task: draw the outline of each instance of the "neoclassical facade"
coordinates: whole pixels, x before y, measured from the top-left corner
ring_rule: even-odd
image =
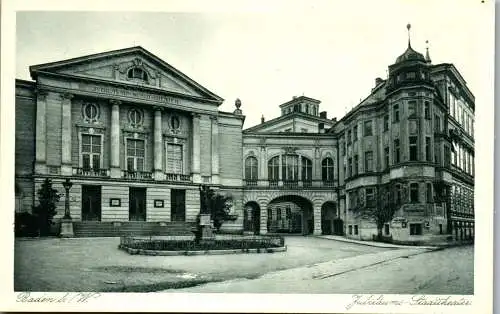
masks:
[[[377,78],[369,95],[341,119],[327,117],[327,113],[320,110],[321,101],[305,96],[294,97],[280,106],[281,116],[243,130],[244,116],[241,100],[236,100],[234,112],[224,112],[217,109],[224,100],[140,46],[30,67],[32,81],[16,80],[16,212],[29,211],[37,202],[37,191],[45,178],[51,178],[55,186],[64,196],[62,182],[68,178],[73,182],[69,201],[77,235],[99,235],[103,225],[119,231],[120,226],[138,225],[142,228],[168,228],[174,224],[194,222],[199,211],[199,186],[205,184],[233,198],[232,219],[223,224],[225,232],[268,233],[333,234],[368,240],[378,231],[374,220],[367,212],[380,206],[382,196],[388,195],[398,201],[394,218],[383,225],[383,236],[405,241],[425,241],[437,237],[472,238],[474,233],[474,97],[457,69],[451,64],[432,64],[428,52],[425,57],[409,46],[390,67],[387,79]],[[63,216],[64,200],[62,196],[57,217]]]

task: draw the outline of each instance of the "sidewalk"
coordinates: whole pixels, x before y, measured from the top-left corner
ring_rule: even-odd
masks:
[[[399,249],[406,248],[404,249],[413,248],[419,248],[433,250],[439,248],[436,246],[422,246],[400,245],[388,243],[387,243],[371,241],[364,241],[352,239],[349,239],[342,236],[330,235],[318,235],[317,238],[321,238],[325,239],[351,243],[376,247],[385,248]]]

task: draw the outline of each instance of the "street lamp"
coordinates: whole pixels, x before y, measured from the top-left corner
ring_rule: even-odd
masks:
[[[71,188],[73,184],[68,177],[63,183],[63,187],[64,187],[66,192],[65,203],[65,213],[63,218],[66,219],[71,219],[70,213],[69,200],[69,191]]]

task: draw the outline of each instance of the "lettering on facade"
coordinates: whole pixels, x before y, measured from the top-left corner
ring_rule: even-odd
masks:
[[[128,97],[165,103],[176,105],[179,105],[179,99],[163,95],[151,93],[146,92],[131,88],[101,86],[88,84],[80,84],[79,88],[83,90],[88,91],[95,93],[102,94],[117,96]]]

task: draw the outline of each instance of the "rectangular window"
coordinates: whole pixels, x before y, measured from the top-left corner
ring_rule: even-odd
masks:
[[[430,119],[430,105],[429,101],[425,101],[424,104],[424,115],[425,119]]]
[[[399,122],[399,105],[397,104],[396,103],[393,107],[393,120],[394,124],[395,122]]]
[[[384,150],[385,168],[389,168],[389,147],[385,147]]]
[[[352,168],[352,158],[349,158],[348,161],[348,167],[349,169],[348,176],[352,176],[353,175]]]
[[[453,118],[455,118],[455,100],[453,95],[451,93],[450,95],[450,102],[449,106],[450,110],[450,113]]]
[[[417,161],[418,159],[418,151],[417,147],[418,137],[416,136],[410,136],[409,139],[409,150],[410,156],[409,160],[412,161]]]
[[[354,225],[354,235],[358,235],[358,225]]]
[[[409,79],[415,79],[416,75],[416,73],[414,72],[409,72],[406,74],[406,78]]]
[[[346,144],[347,143],[343,142],[343,156],[347,155],[346,154],[346,149],[347,151],[346,147]]]
[[[351,142],[351,130],[348,130],[347,133],[347,143],[350,144]]]
[[[81,146],[82,160],[82,167],[85,169],[92,169],[96,170],[101,168],[100,163],[101,165],[101,154],[102,150],[101,143],[101,135],[94,135],[82,134],[81,136],[82,142]]]
[[[384,116],[384,131],[388,131],[389,127],[389,115],[387,114],[385,115]]]
[[[373,188],[366,188],[366,206],[369,207],[375,207],[375,189]]]
[[[353,141],[357,141],[358,137],[358,128],[359,127],[355,126],[353,128]]]
[[[349,235],[352,235],[352,230],[353,232],[352,228],[353,230],[352,225],[349,225],[348,230],[349,228]]]
[[[426,161],[430,162],[432,161],[431,154],[431,139],[430,137],[426,137],[425,140],[425,147],[426,157]]]
[[[418,203],[419,201],[419,187],[418,183],[411,183],[410,186],[410,201],[413,203]]]
[[[435,130],[433,131],[438,132],[442,131],[441,130],[441,120],[439,116],[437,115],[435,115]]]
[[[372,136],[373,134],[372,126],[372,122],[370,119],[369,121],[365,121],[364,126],[364,136]]]
[[[136,139],[127,139],[127,171],[144,171],[144,167],[145,147],[144,140]]]
[[[369,151],[365,152],[365,172],[371,172],[374,170],[373,167],[373,153],[372,151]]]
[[[410,235],[422,235],[422,224],[420,223],[416,224],[410,224]]]
[[[353,164],[354,170],[354,175],[357,175],[358,173],[358,166],[359,160],[358,155],[355,155],[354,158],[354,166]]]
[[[389,224],[385,224],[384,227],[384,231],[385,235],[389,235],[390,233],[389,228]]]
[[[169,144],[171,143],[167,144],[167,172],[172,173],[183,173],[183,154],[182,145],[176,144]],[[249,176],[251,177],[255,177],[255,175],[253,176]]]
[[[426,189],[427,203],[431,203],[433,202],[433,198],[432,185],[431,183],[427,183],[426,185]]]
[[[400,143],[399,139],[395,139],[394,142],[394,154],[393,163],[396,164],[400,162]]]
[[[417,113],[416,112],[416,101],[408,101],[408,117],[416,117]]]

